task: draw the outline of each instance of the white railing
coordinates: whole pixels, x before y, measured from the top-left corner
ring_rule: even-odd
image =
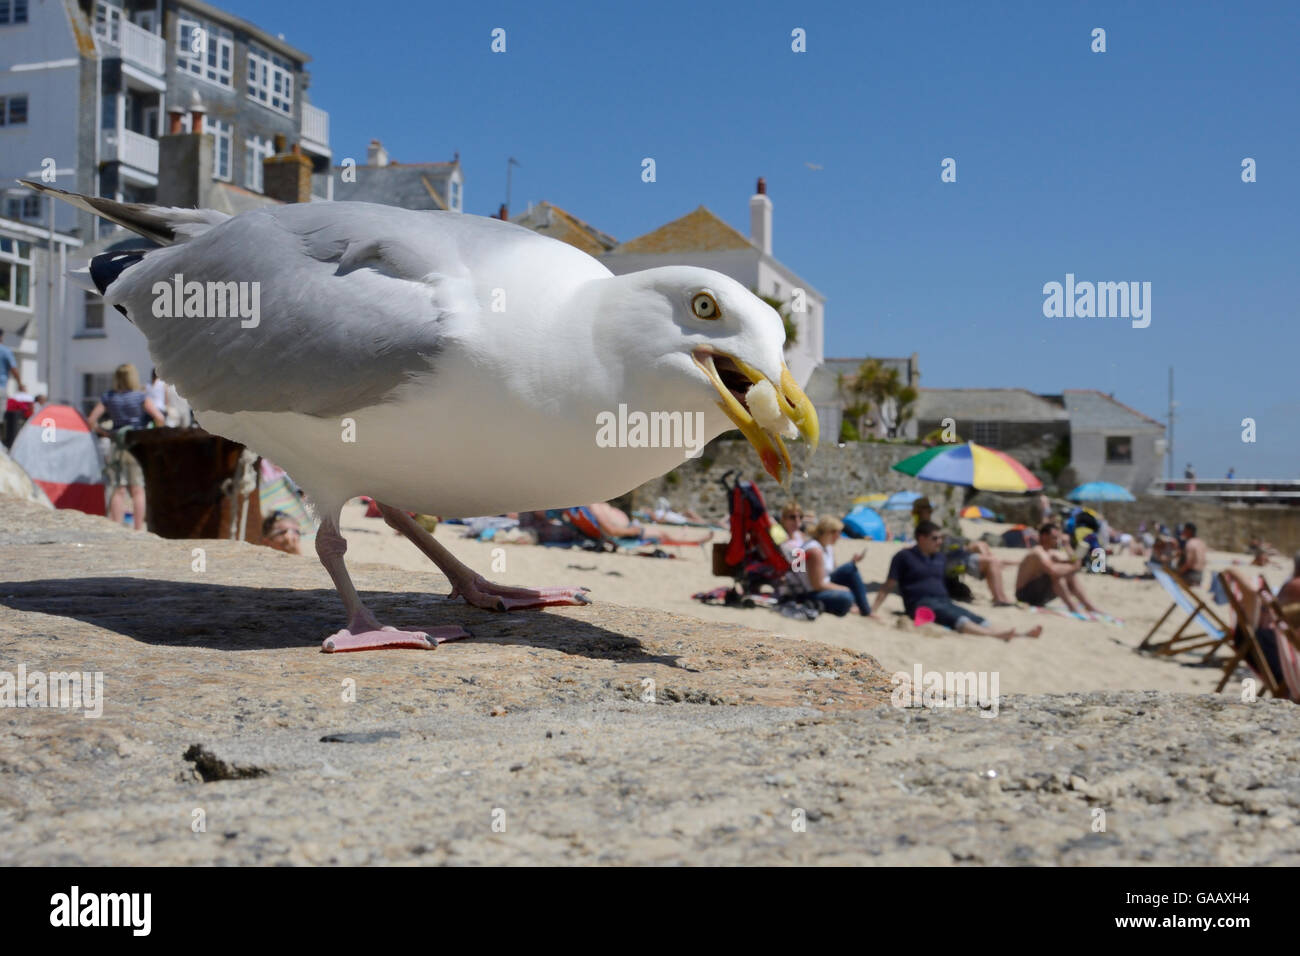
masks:
[[[158,141],[150,137],[128,130],[106,130],[103,139],[103,158],[107,161],[120,161],[150,174],[156,175],[158,171]]]
[[[123,21],[120,26],[121,32],[121,48],[123,60],[161,76],[165,73],[165,42],[163,38],[143,29],[128,21]]]
[[[303,139],[328,149],[329,141],[329,113],[305,102],[302,105],[302,116],[301,135]]]

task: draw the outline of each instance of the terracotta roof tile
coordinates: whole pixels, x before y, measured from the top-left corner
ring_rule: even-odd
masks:
[[[652,254],[749,249],[756,249],[749,239],[702,205],[695,210],[648,233],[620,245],[613,250],[614,254]]]

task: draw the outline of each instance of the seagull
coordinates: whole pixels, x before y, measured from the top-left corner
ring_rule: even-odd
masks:
[[[564,507],[616,497],[680,465],[690,452],[682,447],[611,447],[597,440],[599,422],[626,411],[700,422],[698,445],[735,426],[753,443],[767,472],[784,484],[793,468],[783,437],[801,435],[815,448],[819,429],[816,412],[783,360],[784,329],[779,315],[735,279],[701,267],[669,266],[616,276],[595,259],[567,244],[503,221],[454,212],[417,211],[359,202],[293,204],[255,209],[232,217],[217,211],[114,202],[22,179],[23,183],[158,242],[161,248],[96,254],[87,270],[95,289],[144,334],[157,372],[187,398],[204,429],[270,455],[303,487],[321,520],[315,548],[345,607],[346,625],[322,642],[326,652],[435,645],[469,635],[457,626],[405,631],[381,624],[359,597],[343,561],[347,544],[338,527],[345,502],[363,494],[375,500],[385,520],[432,560],[452,584],[451,598],[496,611],[589,603],[586,588],[500,586],[456,559],[407,512],[465,516]],[[747,395],[762,390],[761,425],[750,412]]]

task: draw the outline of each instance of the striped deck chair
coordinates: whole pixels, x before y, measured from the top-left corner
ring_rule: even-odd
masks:
[[[1164,565],[1151,560],[1147,566],[1155,578],[1171,597],[1173,602],[1144,638],[1137,650],[1167,656],[1202,648],[1210,648],[1203,657],[1207,662],[1231,636],[1231,630],[1205,602],[1201,597],[1190,590],[1177,575]],[[1185,612],[1187,617],[1171,638],[1161,641],[1153,641],[1154,635],[1176,609]],[[1202,628],[1202,632],[1184,633],[1193,622]]]
[[[1271,694],[1275,697],[1288,697],[1288,693],[1274,674],[1256,631],[1249,621],[1245,612],[1245,598],[1239,581],[1232,575],[1220,573],[1218,578],[1236,618],[1237,625],[1231,639],[1236,653],[1224,664],[1222,677],[1215,692],[1221,692],[1243,661],[1263,685],[1263,692]],[[1290,645],[1290,641],[1278,641],[1284,643]]]
[[[1292,701],[1300,702],[1300,635],[1283,614],[1281,604],[1261,575],[1259,581],[1259,595],[1264,608],[1268,610],[1273,620],[1271,627],[1276,640],[1277,675],[1283,689]],[[1265,640],[1261,636],[1261,647],[1266,656],[1269,649]]]

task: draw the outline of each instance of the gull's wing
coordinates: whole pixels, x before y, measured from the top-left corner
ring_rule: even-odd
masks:
[[[381,403],[411,377],[432,372],[447,342],[453,320],[483,313],[491,288],[515,279],[521,269],[535,281],[548,276],[550,286],[610,275],[605,268],[581,251],[508,223],[455,213],[420,212],[364,203],[313,203],[254,210],[219,224],[182,244],[105,262],[98,256],[91,269],[109,304],[119,308],[144,332],[160,376],[174,384],[197,409],[233,413],[243,411],[288,411],[329,416]],[[246,306],[257,305],[256,321],[237,315],[208,314],[207,284],[235,282]],[[202,283],[205,295],[203,315],[185,315],[186,294],[174,302],[176,284]],[[505,329],[508,316],[493,316]]]

